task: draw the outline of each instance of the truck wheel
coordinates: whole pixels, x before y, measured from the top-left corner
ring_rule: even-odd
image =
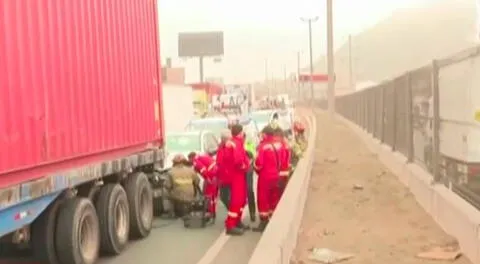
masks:
[[[130,214],[130,235],[134,238],[143,238],[149,235],[152,227],[153,215],[153,193],[147,177],[144,173],[134,173],[128,177],[125,186],[129,204]]]
[[[121,253],[128,243],[129,227],[129,211],[127,195],[122,186],[118,184],[107,184],[101,188],[97,198],[96,205],[97,214],[99,218],[100,234],[100,248],[102,252],[113,255],[117,255]]]
[[[65,201],[60,208],[57,220],[56,235],[55,239],[56,243],[56,248],[58,257],[61,263],[76,264],[94,264],[98,258],[100,243],[100,236],[99,223],[95,208],[89,199],[76,197]]]
[[[57,215],[61,204],[61,200],[58,200],[44,210],[45,211],[36,219],[32,225],[32,235],[31,240],[34,258],[41,263],[55,264],[59,263],[55,246],[55,230],[57,223]]]

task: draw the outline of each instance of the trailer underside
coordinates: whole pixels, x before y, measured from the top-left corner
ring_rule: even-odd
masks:
[[[150,165],[162,161],[164,157],[164,153],[162,149],[157,148],[153,149],[145,149],[145,145],[142,147],[130,148],[102,154],[69,161],[58,164],[53,164],[40,168],[34,172],[23,172],[22,178],[15,176],[15,179],[4,175],[0,178],[0,237],[32,223],[52,201],[56,199],[63,191],[92,181],[99,180],[103,177],[123,172],[130,172],[135,168]],[[19,179],[26,179],[26,180],[18,183]],[[3,189],[2,186],[10,186]]]

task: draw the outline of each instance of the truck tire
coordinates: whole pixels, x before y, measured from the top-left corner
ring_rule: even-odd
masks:
[[[60,208],[57,219],[56,234],[55,240],[56,244],[57,255],[61,263],[76,264],[92,264],[96,262],[98,258],[100,245],[100,236],[99,223],[95,208],[90,199],[76,197],[65,201]]]
[[[132,238],[143,238],[148,236],[152,228],[153,216],[153,192],[147,177],[144,173],[134,173],[128,177],[125,183],[125,190],[128,198],[130,213],[130,234]]]
[[[41,263],[52,264],[59,264],[55,243],[55,231],[57,223],[56,219],[57,219],[58,212],[61,205],[61,200],[58,200],[45,209],[45,211],[34,221],[32,225],[31,244],[35,260]]]
[[[107,184],[101,188],[96,201],[96,210],[99,218],[100,236],[100,248],[102,252],[111,255],[117,255],[121,253],[128,243],[129,233],[129,212],[128,201],[126,193],[122,186],[119,184]]]

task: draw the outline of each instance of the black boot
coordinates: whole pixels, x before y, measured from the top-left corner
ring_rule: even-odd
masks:
[[[261,220],[258,226],[254,228],[253,229],[254,232],[263,232],[266,228],[268,224],[268,221],[266,220]]]
[[[242,222],[243,221],[239,221],[238,225],[237,223],[237,228],[239,228],[245,231],[250,229],[250,227]]]
[[[235,228],[227,229],[226,232],[227,235],[236,236],[240,236],[244,234],[244,230],[240,228],[236,227]]]

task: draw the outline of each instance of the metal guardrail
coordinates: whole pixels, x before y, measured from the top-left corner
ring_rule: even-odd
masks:
[[[480,68],[480,45],[460,52],[450,57],[439,60],[435,60],[430,64],[414,70],[370,88],[346,95],[337,97],[336,102],[337,112],[366,131],[381,142],[390,146],[392,150],[403,154],[409,162],[414,162],[420,165],[432,174],[434,182],[442,184],[458,194],[474,206],[480,209],[480,163],[462,159],[450,153],[452,149],[469,148],[470,131],[477,130],[474,134],[480,134],[479,124],[473,122],[475,113],[470,109],[471,105],[461,109],[462,103],[457,101],[455,105],[449,101],[451,95],[458,101],[463,92],[465,105],[470,104],[469,99],[474,88],[472,83]],[[326,109],[327,101],[316,101],[317,106]],[[447,144],[454,141],[458,142],[458,147]],[[476,174],[471,173],[472,168],[478,169]],[[480,109],[476,110],[480,116]],[[458,112],[466,114],[461,116]]]

